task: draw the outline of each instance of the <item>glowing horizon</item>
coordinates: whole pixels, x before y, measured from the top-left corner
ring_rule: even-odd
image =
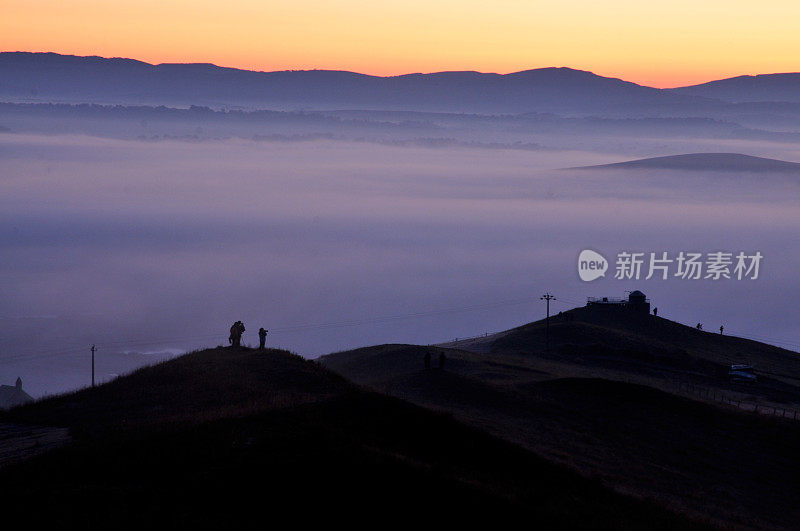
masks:
[[[352,0],[306,2],[231,0],[223,5],[208,0],[130,1],[73,0],[69,6],[50,0],[31,0],[25,4],[6,5],[0,24],[0,49],[7,51],[53,52],[70,55],[132,58],[150,63],[212,63],[220,66],[262,71],[319,69],[344,70],[380,76],[461,70],[503,73],[546,67],[564,66],[659,88],[682,86],[742,75],[800,71],[800,40],[794,23],[800,16],[800,3],[784,0],[768,0],[759,4],[708,0],[699,6],[688,0],[643,4],[632,0],[555,2],[504,0],[488,4],[471,1],[440,0],[433,6],[419,0],[372,2]]]

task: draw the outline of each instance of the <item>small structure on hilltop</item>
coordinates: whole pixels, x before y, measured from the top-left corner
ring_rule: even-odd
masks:
[[[33,398],[22,389],[22,380],[18,377],[14,386],[6,385],[0,386],[0,409],[6,409],[31,402],[33,401]]]
[[[638,290],[630,292],[627,299],[622,298],[604,297],[588,297],[586,306],[590,308],[623,308],[637,313],[650,314],[650,301],[646,297],[644,293]]]
[[[648,314],[650,313],[650,303],[643,292],[636,290],[629,294],[627,306],[630,310],[641,313]]]

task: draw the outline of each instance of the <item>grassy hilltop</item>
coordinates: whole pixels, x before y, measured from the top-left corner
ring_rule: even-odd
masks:
[[[52,398],[5,413],[1,422],[69,427],[72,441],[58,449],[0,468],[0,488],[7,518],[24,517],[30,525],[112,525],[116,527],[262,527],[291,518],[294,522],[331,521],[374,526],[377,520],[457,522],[489,517],[496,523],[519,517],[543,526],[667,528],[699,525],[654,504],[619,494],[595,481],[444,415],[358,387],[317,364],[284,351],[218,348],[192,353],[155,366],[144,368],[104,385]]]
[[[744,528],[793,528],[800,520],[797,449],[800,444],[799,422],[749,413],[681,392],[681,382],[761,403],[800,404],[795,353],[756,342],[704,332],[661,318],[614,309],[579,308],[551,318],[549,350],[545,345],[545,323],[540,321],[490,336],[437,345],[381,345],[327,355],[316,363],[285,351],[220,348],[198,351],[142,369],[103,385],[47,399],[2,413],[0,427],[8,452],[0,453],[0,489],[8,517],[22,517],[36,525],[143,527],[262,527],[276,521],[344,523],[362,527],[387,520],[413,526],[422,521],[448,524],[487,521],[496,526],[522,520],[541,527],[682,528],[713,526]],[[731,383],[725,376],[728,363],[750,361],[760,370],[758,384]],[[424,368],[425,353],[431,355],[432,368]],[[437,367],[442,352],[446,365]]]
[[[796,527],[800,520],[800,489],[795,479],[800,473],[800,421],[763,416],[722,405],[707,397],[719,396],[782,408],[800,409],[800,365],[797,353],[749,340],[700,331],[666,319],[615,308],[578,308],[550,318],[550,349],[546,349],[546,324],[539,321],[493,335],[432,346],[406,345],[381,345],[332,354],[321,359],[322,364],[357,382],[430,409],[451,413],[456,419],[510,441],[602,481],[618,491],[652,499],[685,514],[710,519],[718,525],[755,528]],[[727,381],[730,363],[754,363],[760,379],[755,385]],[[433,368],[424,370],[424,354],[431,354]],[[699,396],[684,392],[687,385],[704,392]],[[444,370],[437,369],[440,354],[447,356]]]

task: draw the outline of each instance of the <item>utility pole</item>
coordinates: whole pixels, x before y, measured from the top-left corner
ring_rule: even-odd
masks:
[[[91,384],[93,388],[95,385],[95,354],[96,348],[94,344],[93,344],[91,348]]]
[[[556,300],[556,298],[548,292],[539,298],[541,300],[545,300],[546,302],[546,351],[549,352],[549,306],[551,300]]]

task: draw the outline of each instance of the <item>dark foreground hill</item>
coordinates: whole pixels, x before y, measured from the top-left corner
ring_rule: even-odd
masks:
[[[595,170],[640,170],[645,169],[687,171],[749,172],[758,173],[785,173],[800,174],[800,163],[798,163],[734,153],[694,153],[641,159],[616,163],[583,167],[574,169]]]
[[[97,431],[144,428],[165,425],[195,425],[206,421],[232,417],[242,417],[248,414],[326,400],[352,390],[352,385],[345,379],[299,357],[280,351],[270,351],[272,355],[258,355],[250,350],[211,349],[188,354],[156,365],[145,367],[101,386],[54,397],[9,412],[5,418],[46,425],[67,426],[74,430]]]
[[[356,387],[315,364],[285,352],[215,349],[187,355],[160,365],[142,369],[106,385],[47,400],[8,412],[0,421],[20,423],[52,423],[72,429],[73,441],[64,447],[0,469],[0,492],[7,521],[22,517],[28,526],[142,528],[248,528],[319,523],[374,527],[379,522],[418,524],[491,520],[497,526],[518,517],[545,527],[672,528],[697,525],[652,503],[614,493],[604,485],[438,413]]]
[[[323,364],[350,378],[387,393],[433,409],[449,412],[459,419],[599,479],[622,492],[656,499],[666,506],[709,519],[723,526],[762,528],[795,528],[800,521],[800,487],[795,479],[800,472],[796,449],[800,443],[800,422],[756,415],[682,393],[682,384],[704,389],[708,396],[723,396],[799,409],[797,353],[747,340],[703,332],[665,319],[614,308],[578,308],[552,319],[550,350],[545,345],[545,322],[539,321],[500,334],[437,346],[383,345],[329,355],[322,359]],[[759,382],[751,385],[727,381],[727,367],[734,362],[751,362],[759,369]],[[431,353],[433,369],[423,369],[424,354]],[[440,353],[446,354],[444,370],[437,367]]]

